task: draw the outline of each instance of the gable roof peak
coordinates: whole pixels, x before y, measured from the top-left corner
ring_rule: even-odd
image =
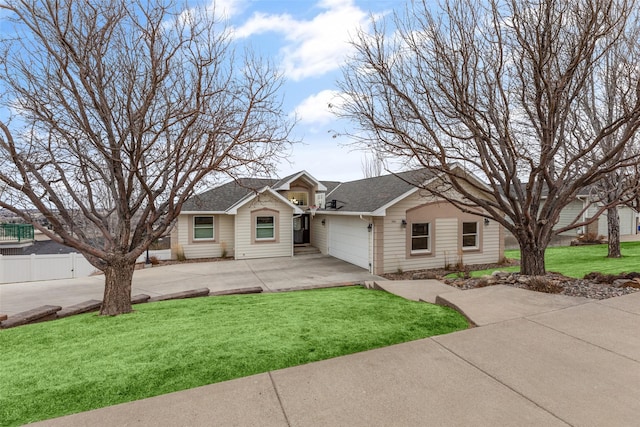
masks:
[[[289,190],[291,183],[301,178],[311,185],[317,186],[318,191],[327,191],[327,187],[305,170],[295,173],[281,179],[273,184],[272,188],[277,191]]]

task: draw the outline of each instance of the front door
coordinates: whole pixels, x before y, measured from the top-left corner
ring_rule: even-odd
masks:
[[[304,214],[300,216],[293,219],[294,237],[294,244],[306,244],[310,243],[310,219],[308,214]]]

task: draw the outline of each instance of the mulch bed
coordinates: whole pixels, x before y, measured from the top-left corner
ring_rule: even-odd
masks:
[[[549,272],[544,276],[538,276],[534,277],[521,275],[517,273],[501,272],[500,268],[519,265],[518,260],[510,260],[506,263],[475,265],[467,266],[463,272],[449,269],[429,269],[385,274],[381,276],[391,280],[438,279],[449,285],[463,290],[495,285],[505,285],[534,291],[595,299],[603,299],[620,296],[640,291],[640,273],[625,273],[618,275],[603,275],[599,273],[592,273],[581,279],[567,277],[557,273]],[[468,274],[471,271],[493,269],[499,270],[490,275],[480,278],[470,278]],[[445,279],[446,275],[457,274],[456,278]]]

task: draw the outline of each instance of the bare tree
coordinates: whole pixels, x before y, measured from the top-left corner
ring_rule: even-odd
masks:
[[[601,132],[604,126],[623,114],[625,109],[631,108],[626,101],[630,98],[629,92],[635,91],[640,70],[636,69],[640,59],[635,45],[640,35],[636,31],[640,30],[638,27],[631,27],[621,36],[627,39],[617,43],[602,55],[602,60],[596,65],[598,80],[589,77],[587,88],[583,94],[580,109],[595,133]],[[608,258],[621,258],[619,206],[630,205],[638,192],[637,165],[633,167],[620,167],[604,175],[591,189],[594,199],[601,205],[607,207]],[[614,166],[625,159],[640,157],[640,148],[636,137],[628,141],[626,147],[608,160],[607,165]],[[602,144],[591,153],[592,161],[596,161],[614,148],[620,137],[619,132],[613,132],[602,139]]]
[[[619,258],[622,256],[620,231],[620,217],[617,209],[622,206],[627,206],[636,210],[635,204],[637,192],[640,190],[638,182],[633,168],[622,168],[610,173],[596,184],[592,189],[592,194],[591,198],[601,206],[606,206],[607,222],[607,236],[608,252],[607,257],[612,258]]]
[[[267,175],[287,147],[291,125],[282,110],[279,92],[283,80],[271,65],[249,54],[235,56],[228,30],[215,20],[213,10],[178,8],[161,0],[93,0],[80,2],[45,0],[10,0],[1,6],[16,31],[3,39],[0,78],[4,93],[3,104],[12,115],[0,123],[0,205],[31,221],[28,209],[37,208],[51,225],[52,230],[33,224],[53,240],[76,249],[106,275],[102,315],[115,315],[131,311],[131,283],[136,259],[151,243],[171,228],[185,201],[204,180],[248,174]]]
[[[363,173],[364,178],[368,178],[377,177],[381,175],[384,167],[382,159],[376,156],[370,156],[365,154],[361,161],[361,169]]]
[[[346,102],[338,114],[353,120],[360,128],[353,135],[359,143],[391,157],[402,157],[440,177],[443,184],[425,189],[465,210],[478,206],[515,236],[521,249],[521,273],[529,275],[545,274],[544,253],[553,235],[584,224],[577,220],[565,227],[556,227],[561,210],[585,187],[596,183],[610,172],[635,163],[637,158],[622,154],[640,126],[640,86],[634,69],[625,67],[629,90],[620,95],[621,108],[597,130],[590,126],[582,108],[590,81],[602,82],[603,56],[621,43],[636,58],[637,42],[624,35],[637,32],[636,6],[633,0],[581,0],[574,2],[559,0],[515,0],[499,1],[449,0],[438,11],[431,11],[428,1],[413,1],[404,12],[394,14],[392,33],[388,34],[385,21],[374,21],[372,34],[359,33],[353,42],[356,52],[344,69],[341,85]],[[616,64],[626,64],[626,57],[618,56]],[[605,138],[611,142],[606,151],[601,148]],[[603,154],[595,160],[589,154],[596,151]]]

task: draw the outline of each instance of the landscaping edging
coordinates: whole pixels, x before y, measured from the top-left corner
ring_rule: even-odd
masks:
[[[74,315],[99,311],[102,301],[93,299],[95,300],[89,300],[63,308],[62,306],[45,305],[9,316],[0,314],[0,329],[6,329],[19,326],[68,317]],[[152,298],[148,295],[144,294],[139,294],[131,297],[131,301],[133,305],[159,301],[209,296],[228,295],[252,293],[262,292],[262,288],[243,288],[228,290],[223,293],[216,292],[212,292],[207,288],[198,288],[200,289],[190,290],[157,296]]]
[[[84,313],[99,311],[102,301],[93,299],[66,307],[46,305],[9,316],[0,313],[0,329],[6,329],[29,324],[58,319]],[[264,290],[260,287],[246,287],[233,289],[217,291],[210,291],[209,288],[202,288],[178,292],[152,297],[145,294],[140,294],[132,296],[131,301],[132,305],[170,300],[201,297],[214,296],[240,295],[247,294],[264,293]],[[358,283],[347,282],[349,283],[338,283],[286,288],[274,290],[269,292],[286,292],[300,290],[306,290],[358,285]]]

